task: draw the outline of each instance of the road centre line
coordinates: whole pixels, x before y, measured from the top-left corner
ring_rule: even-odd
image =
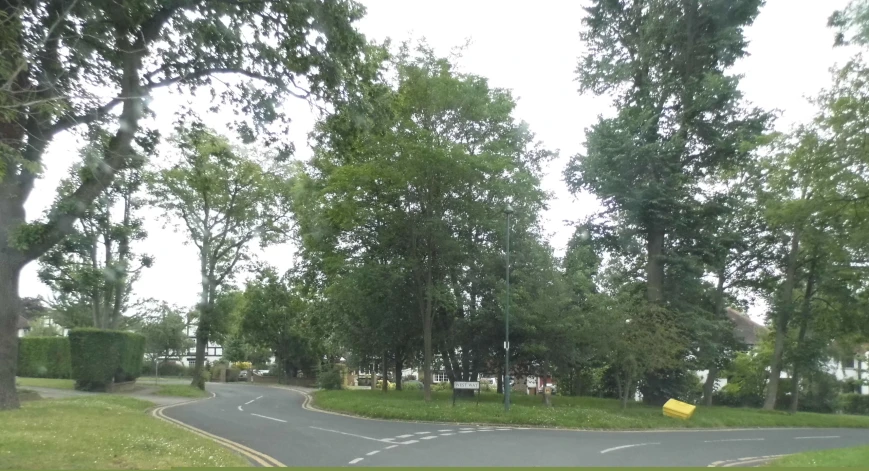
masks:
[[[794,439],[800,440],[801,439],[829,439],[842,438],[839,436],[810,436],[806,437],[795,437]]]
[[[365,458],[357,458],[355,459],[350,461],[349,464],[355,464],[363,460]]]
[[[375,450],[366,454],[366,456],[372,456],[379,453],[381,451],[379,450]]]
[[[287,421],[285,420],[275,418],[257,414],[252,413],[251,415],[275,421],[285,423],[287,423]]]
[[[711,440],[707,440],[703,442],[705,443],[729,442],[754,441],[763,441],[766,439],[764,438],[738,438],[736,439],[729,439]]]
[[[350,436],[375,441],[389,443],[388,439],[381,439],[370,437],[349,433],[335,430],[327,429],[311,426],[310,428],[318,430]]]
[[[653,445],[660,445],[660,443],[643,443],[639,444],[635,444],[625,445],[609,448],[601,451],[600,453],[603,454],[618,450],[634,447]]]
[[[400,445],[394,444],[396,445],[391,445],[385,448],[387,450],[395,448],[399,446]]]

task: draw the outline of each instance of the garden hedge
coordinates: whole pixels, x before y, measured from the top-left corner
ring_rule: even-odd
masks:
[[[70,344],[69,339],[65,337],[24,337],[19,339],[18,362],[18,376],[27,377],[67,379],[71,377]]]
[[[142,335],[128,332],[87,328],[82,328],[69,331],[72,372],[72,378],[76,380],[76,389],[87,390],[105,390],[115,382],[123,382],[135,380],[140,374],[144,355],[145,339]]]
[[[852,394],[844,394],[840,396],[840,403],[842,411],[847,414],[865,415],[869,415],[869,395],[865,395],[850,393]]]

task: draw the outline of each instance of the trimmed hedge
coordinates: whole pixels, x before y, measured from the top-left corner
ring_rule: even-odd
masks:
[[[67,337],[24,337],[19,339],[18,362],[18,376],[25,377],[66,379],[71,377],[70,343]]]
[[[145,337],[136,333],[88,328],[72,329],[69,335],[72,370],[72,379],[76,380],[76,389],[85,390],[105,390],[115,382],[133,381],[140,376],[145,347]]]

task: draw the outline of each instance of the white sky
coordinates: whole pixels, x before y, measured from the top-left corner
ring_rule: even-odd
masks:
[[[609,97],[579,96],[575,79],[576,64],[584,49],[579,37],[584,0],[545,0],[534,3],[512,0],[362,0],[369,12],[359,27],[368,37],[379,40],[389,37],[395,41],[423,37],[443,55],[469,38],[472,42],[461,62],[463,70],[490,78],[490,86],[512,89],[519,101],[515,117],[526,121],[548,148],[560,150],[560,158],[553,162],[542,185],[554,195],[544,219],[553,246],[561,253],[572,232],[569,223],[598,210],[595,198],[585,195],[575,198],[566,190],[561,175],[568,159],[582,150],[585,130],[596,121],[598,115],[609,112]],[[768,0],[757,21],[748,31],[750,57],[740,63],[737,71],[745,76],[740,86],[749,101],[766,109],[778,109],[783,113],[776,127],[786,131],[791,125],[811,119],[813,107],[805,100],[830,83],[829,68],[847,59],[846,52],[832,49],[833,33],[825,25],[830,14],[846,4],[846,0]],[[143,212],[150,237],[135,249],[156,256],[156,265],[145,271],[135,287],[135,297],[159,299],[182,306],[194,305],[200,285],[195,247],[184,244],[184,236],[163,225],[156,210]],[[78,157],[75,150],[79,143],[69,135],[57,137],[46,157],[46,172],[26,204],[30,221],[38,217],[51,205],[58,182],[67,175],[68,166]],[[304,103],[291,104],[296,121],[291,137],[296,143],[298,156],[305,158],[311,154],[306,137],[315,120]],[[36,262],[24,268],[20,289],[22,296],[49,296],[50,292],[36,277]],[[168,124],[180,97],[161,92],[152,103],[161,124]],[[261,257],[281,269],[291,268],[293,247],[287,245],[269,248]],[[208,123],[220,129],[221,116],[209,116]],[[752,318],[761,319],[763,307],[751,309]]]

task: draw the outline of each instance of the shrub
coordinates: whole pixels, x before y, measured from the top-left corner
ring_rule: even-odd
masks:
[[[228,368],[227,370],[226,381],[229,382],[236,382],[238,381],[241,370],[240,370],[236,368]]]
[[[241,361],[239,362],[235,362],[231,365],[235,368],[241,370],[249,370],[253,368],[253,366],[251,362],[245,361]]]
[[[336,366],[325,367],[320,370],[317,376],[318,381],[318,385],[321,389],[330,390],[338,390],[342,389],[343,383],[343,379],[341,369]]]
[[[414,380],[407,381],[402,381],[402,389],[406,391],[418,391],[423,389],[423,385],[421,382]]]
[[[25,337],[20,339],[18,359],[18,375],[22,377],[31,377],[68,379],[71,375],[70,346],[69,339],[65,337]]]
[[[432,384],[432,390],[435,391],[451,391],[452,389],[452,385],[449,381],[445,381],[445,382],[436,383]]]
[[[842,394],[839,399],[839,406],[842,412],[848,414],[869,415],[869,395],[864,395],[853,393]]]
[[[71,359],[71,376],[76,382],[76,389],[87,390],[104,390],[114,382],[120,382],[133,380],[140,376],[144,353],[144,336],[135,333],[88,328],[72,329],[69,336]]]

